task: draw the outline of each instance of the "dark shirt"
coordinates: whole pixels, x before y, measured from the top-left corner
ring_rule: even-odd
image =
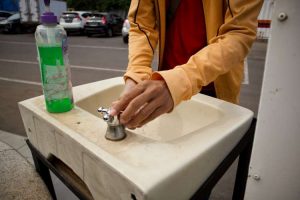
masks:
[[[204,15],[202,1],[196,0],[181,0],[170,22],[167,22],[168,25],[166,30],[165,51],[164,53],[163,68],[165,70],[171,69],[178,65],[185,64],[189,59],[193,55],[204,47],[206,46],[206,32]],[[170,6],[171,0],[166,3]]]
[[[202,1],[198,0],[181,0],[173,14],[171,18],[168,18],[169,11],[172,1],[173,0],[167,0],[167,21],[165,47],[163,63],[163,67],[162,70],[167,70],[172,69],[177,66],[187,63],[190,57],[207,45],[205,18],[204,14]],[[213,82],[206,86],[202,87],[201,93],[211,96],[215,97],[216,96]]]

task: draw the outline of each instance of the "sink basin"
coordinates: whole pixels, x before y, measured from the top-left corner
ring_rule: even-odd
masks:
[[[210,106],[204,102],[194,99],[192,101],[181,103],[171,114],[165,114],[141,128],[131,131],[132,133],[141,135],[150,139],[158,141],[163,142],[171,141],[204,128],[212,125],[223,117],[223,112],[215,106]],[[117,99],[125,86],[122,83],[87,97],[77,102],[76,105],[81,108],[97,117],[100,117],[99,113],[98,113],[96,108],[101,106],[106,107],[110,107],[111,103]]]
[[[87,185],[95,199],[131,199],[133,194],[138,199],[188,199],[202,184],[244,135],[249,127],[253,116],[252,112],[242,107],[200,94],[196,95],[189,101],[183,103],[174,109],[172,113],[165,114],[141,128],[134,130],[126,130],[127,136],[124,140],[116,142],[106,140],[104,137],[107,126],[97,111],[99,106],[108,107],[118,98],[123,88],[123,78],[115,78],[75,87],[73,91],[76,106],[71,112],[57,114],[51,114],[46,111],[43,96],[24,101],[19,104],[20,109],[29,140],[39,149],[44,156],[54,155],[68,165]]]

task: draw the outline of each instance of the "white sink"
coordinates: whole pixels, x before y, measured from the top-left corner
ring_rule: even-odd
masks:
[[[131,132],[148,138],[157,141],[162,142],[166,142],[171,141],[204,128],[208,126],[212,125],[223,117],[223,112],[219,109],[195,98],[191,101],[183,103],[179,106],[170,114],[166,114],[151,122],[141,128]],[[109,108],[111,102],[117,99],[123,89],[123,84],[119,84],[87,97],[81,100],[77,101],[76,105],[81,108],[94,115],[100,118],[99,114],[95,108],[101,107],[100,106]]]
[[[73,91],[76,105],[72,111],[61,114],[50,114],[45,109],[43,97],[39,97],[20,102],[20,109],[29,139],[46,157],[52,154],[64,162],[86,183],[95,199],[131,199],[131,194],[135,195],[137,199],[189,199],[238,142],[249,128],[253,115],[249,110],[220,100],[202,95],[196,95],[189,101],[182,103],[169,114],[165,114],[141,128],[133,131],[126,130],[127,136],[124,140],[117,142],[108,141],[104,137],[107,125],[100,117],[96,109],[101,106],[109,107],[112,101],[118,98],[123,88],[123,78],[116,78],[75,87]]]

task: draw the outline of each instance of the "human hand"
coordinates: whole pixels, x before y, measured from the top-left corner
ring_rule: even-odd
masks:
[[[118,100],[112,104],[110,115],[114,116],[118,115],[121,111],[123,111],[120,115],[120,122],[128,128],[133,129],[140,127],[164,113],[168,112],[172,109],[174,104],[172,97],[164,80],[146,80],[148,81],[143,81],[138,84],[134,85],[129,82],[127,87],[127,80],[126,85],[124,91]]]
[[[113,102],[112,103],[110,110],[110,115],[115,116],[119,114],[120,113],[115,110],[111,108],[114,108],[114,105],[116,105],[122,97],[123,96],[127,96],[130,92],[136,85],[137,83],[131,79],[129,78],[128,78],[125,83],[125,86],[118,100],[117,100]]]
[[[129,78],[126,80],[126,81],[124,89],[120,96],[122,97],[123,96],[129,94],[127,93],[131,93],[130,92],[137,84],[136,82]]]

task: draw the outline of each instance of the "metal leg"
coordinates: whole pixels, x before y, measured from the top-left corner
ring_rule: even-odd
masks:
[[[36,170],[39,174],[43,180],[47,187],[51,195],[53,200],[57,200],[54,188],[51,177],[49,168],[40,160],[36,153],[34,148],[32,148],[31,144],[27,143],[31,151],[33,158]]]
[[[198,196],[197,199],[198,200],[209,200],[212,190],[208,191],[205,192],[207,193],[204,193]]]
[[[248,175],[248,171],[251,155],[254,137],[255,128],[256,124],[256,119],[253,119],[252,123],[249,129],[242,139],[233,149],[215,170],[211,175],[202,185],[190,199],[193,200],[208,200],[210,196],[212,190],[216,184],[228,169],[235,159],[239,156],[239,160],[236,177],[233,195],[233,200],[242,200],[244,197],[245,191]],[[37,171],[41,176],[54,200],[57,200],[55,193],[53,185],[50,174],[49,167],[74,193],[81,199],[93,199],[90,193],[87,188],[87,195],[80,190],[71,183],[75,181],[66,180],[60,171],[59,171],[45,158],[43,156],[30,142],[28,139],[27,143],[32,153],[35,165]]]
[[[233,196],[232,200],[242,200],[244,196],[246,185],[248,174],[248,170],[253,142],[256,123],[256,119],[253,119],[250,127],[247,132],[239,142],[215,170],[190,199],[193,200],[205,200],[209,199],[210,194],[212,190],[217,183],[222,177],[231,165],[236,159],[236,158],[240,156],[237,171]]]
[[[239,159],[236,176],[234,190],[232,199],[235,200],[240,200],[244,199],[244,196],[247,182],[249,166],[251,157],[253,143],[254,139],[254,135],[256,123],[256,120],[254,119],[249,130],[250,134],[249,140],[246,147],[243,150],[240,154]]]
[[[71,168],[70,168],[57,158],[55,156],[51,155],[48,159],[43,156],[44,155],[39,152],[39,150],[34,147],[29,140],[25,140],[28,145],[32,153],[37,172],[39,173],[46,185],[53,199],[55,200],[57,199],[55,193],[53,185],[50,174],[50,169],[56,177],[57,176],[80,200],[93,200],[93,197],[85,183],[73,172]]]

